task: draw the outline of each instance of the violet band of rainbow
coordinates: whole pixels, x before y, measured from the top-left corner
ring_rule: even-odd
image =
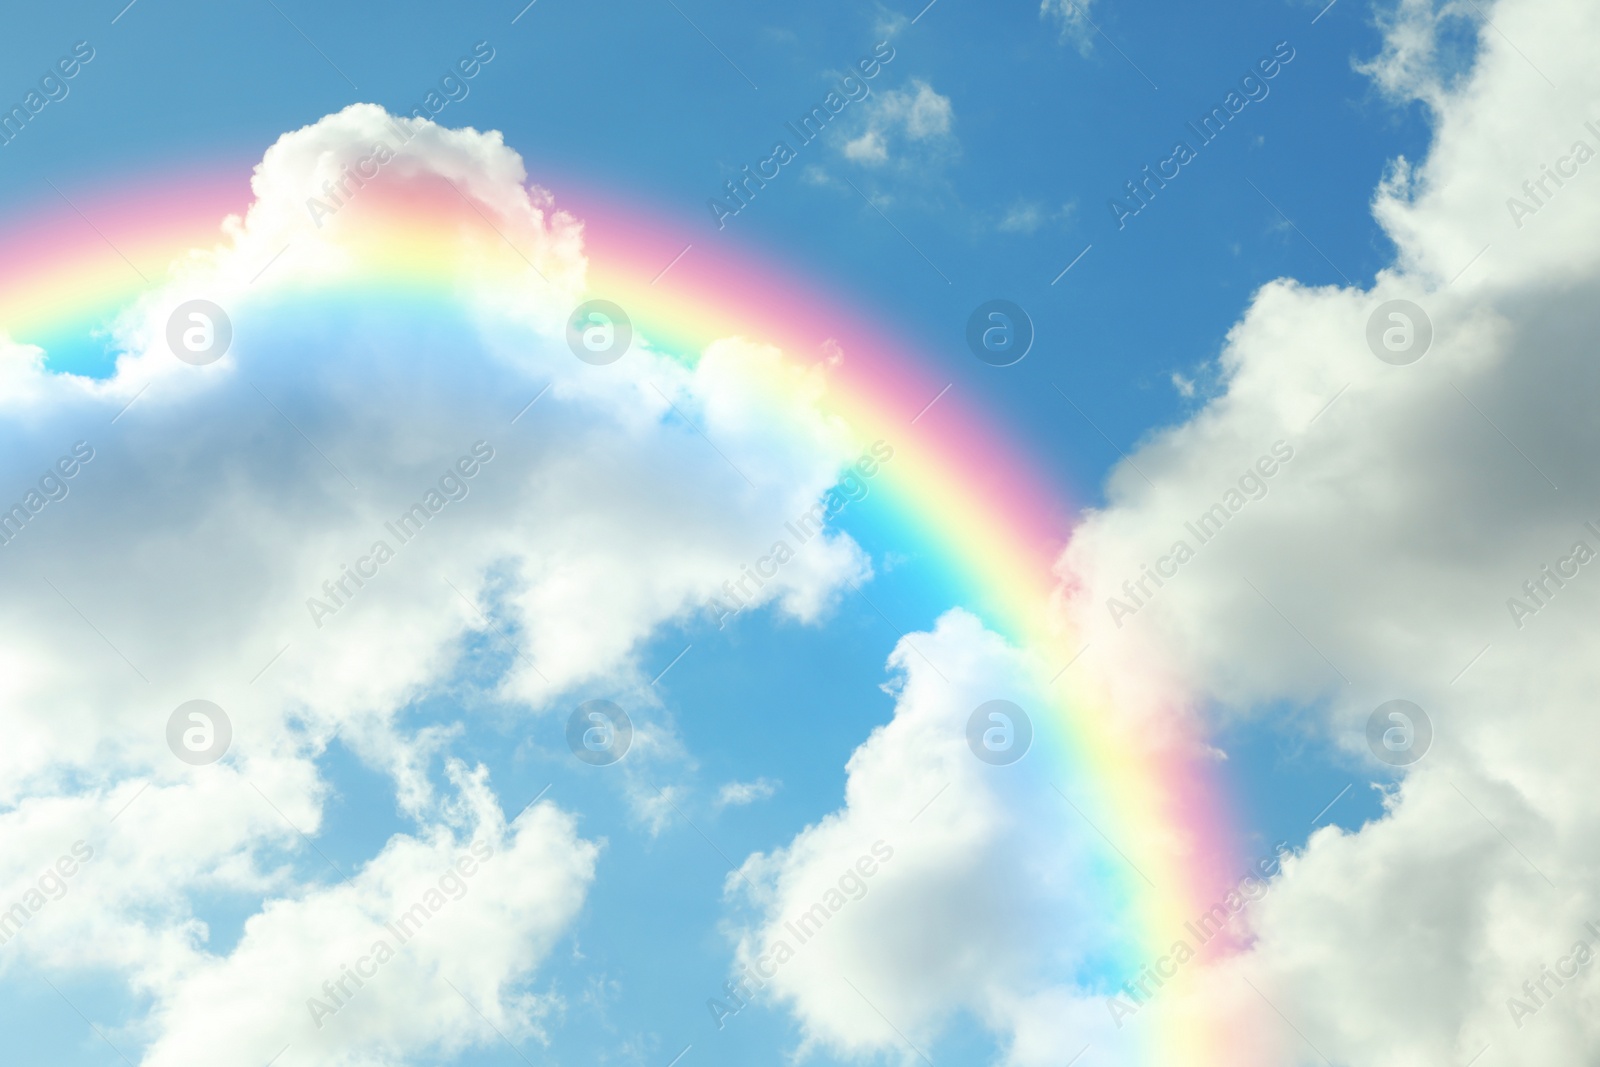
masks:
[[[1057,672],[1083,647],[1056,610],[1058,561],[1077,511],[1067,494],[1030,459],[993,412],[982,409],[944,378],[904,330],[873,320],[823,284],[785,269],[773,257],[707,227],[686,227],[656,207],[539,177],[558,205],[583,220],[587,292],[622,306],[649,345],[691,363],[711,342],[732,336],[775,346],[804,366],[843,353],[829,374],[823,408],[864,441],[891,441],[896,456],[874,483],[906,530],[937,551],[950,605],[969,608],[989,627],[1035,655],[1049,704],[1041,754],[1052,762],[1054,778],[1109,847],[1090,874],[1123,943],[1121,966],[1129,973],[1160,956],[1237,881],[1241,857],[1235,819],[1195,717],[1177,708],[1158,737],[1128,721],[1080,671]],[[243,165],[72,195],[72,204],[42,202],[20,217],[0,219],[0,333],[46,350],[48,367],[102,377],[112,373],[110,358],[83,354],[119,313],[166,278],[166,265],[223,242],[220,218],[248,207]],[[374,185],[346,225],[356,268],[339,299],[449,300],[457,281],[451,252],[464,228],[490,225],[457,196],[426,187],[387,189]],[[1174,1010],[1136,1039],[1151,1064],[1210,1064],[1238,1044],[1201,1015]],[[508,255],[505,270],[527,270]]]

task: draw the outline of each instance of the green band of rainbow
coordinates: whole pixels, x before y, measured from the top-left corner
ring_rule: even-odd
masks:
[[[716,339],[735,336],[780,347],[789,360],[808,365],[844,353],[828,371],[824,408],[864,440],[888,439],[896,454],[878,481],[902,524],[936,552],[949,579],[948,596],[1037,658],[1050,704],[1052,759],[1087,820],[1114,845],[1092,876],[1124,943],[1128,971],[1165,953],[1184,928],[1229,889],[1238,854],[1231,816],[1202,741],[1175,711],[1171,728],[1154,738],[1123,719],[1079,670],[1053,677],[1082,647],[1052,607],[1064,580],[1054,571],[1074,513],[1068,501],[999,427],[996,420],[952,389],[927,416],[912,420],[946,385],[912,347],[809,280],[800,279],[709,227],[691,231],[673,224],[663,213],[580,189],[556,202],[583,220],[588,293],[622,305],[647,343],[691,362]],[[107,377],[112,363],[94,337],[191,250],[222,244],[219,219],[248,206],[242,168],[219,166],[211,174],[73,196],[74,207],[46,204],[0,223],[0,333],[45,348],[51,369]],[[472,232],[479,257],[502,257],[491,269],[530,275],[531,269],[488,231],[488,222],[451,189],[419,182],[374,184],[335,219],[352,264],[339,298],[447,300],[461,295],[461,235]],[[1138,1039],[1146,1062],[1209,1064],[1238,1043],[1203,1019],[1175,1011]]]

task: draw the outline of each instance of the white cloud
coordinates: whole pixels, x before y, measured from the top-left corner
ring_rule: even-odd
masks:
[[[172,288],[124,325],[132,355],[109,385],[46,377],[26,349],[0,352],[0,478],[15,489],[149,385],[71,487],[4,550],[0,611],[9,743],[0,750],[6,897],[13,901],[76,839],[96,852],[15,944],[44,971],[109,969],[157,1006],[144,1025],[152,1063],[271,1056],[258,989],[300,1013],[353,932],[415,901],[476,834],[499,842],[481,877],[516,871],[515,895],[487,879],[438,914],[440,940],[390,964],[320,1032],[331,1063],[411,1063],[492,1037],[443,976],[504,1031],[532,1041],[556,1003],[529,983],[593,878],[596,850],[549,801],[505,829],[483,775],[452,764],[448,791],[429,783],[447,739],[399,732],[393,712],[450,674],[465,639],[499,635],[437,577],[449,577],[519,649],[503,694],[541,709],[615,671],[640,691],[636,650],[662,623],[696,609],[788,515],[815,496],[846,451],[819,423],[809,448],[774,438],[738,406],[743,349],[685,372],[643,352],[601,376],[567,358],[558,335],[569,300],[488,271],[469,322],[489,359],[424,359],[461,329],[406,339],[330,316],[345,358],[329,365],[269,332],[249,277],[291,241],[265,280],[270,298],[342,275],[339,236],[301,223],[304,196],[379,127],[372,110],[356,109],[285,140],[257,173],[259,204],[222,252],[188,265]],[[1396,170],[1374,205],[1401,257],[1369,293],[1277,283],[1263,289],[1228,339],[1220,394],[1187,423],[1144,442],[1075,537],[1065,564],[1081,585],[1068,607],[1095,647],[1081,663],[1131,716],[1207,700],[1232,715],[1284,701],[1307,708],[1365,776],[1364,722],[1377,702],[1402,694],[1434,712],[1436,746],[1390,795],[1385,817],[1355,833],[1320,830],[1252,913],[1256,945],[1156,1010],[1221,1019],[1286,1050],[1277,1062],[1318,1062],[1276,1011],[1331,1059],[1393,1067],[1469,1060],[1487,1044],[1499,1063],[1579,1063],[1599,1042],[1593,973],[1559,988],[1517,1027],[1507,1006],[1600,920],[1600,809],[1590,788],[1599,580],[1585,567],[1518,630],[1505,601],[1596,524],[1593,425],[1600,162],[1552,184],[1518,227],[1505,202],[1592,136],[1572,103],[1600,92],[1584,43],[1600,37],[1600,15],[1580,3],[1501,0],[1469,79],[1415,75],[1427,41],[1393,44],[1373,70],[1381,83],[1430,99],[1439,127],[1425,162]],[[1106,1027],[1104,1008],[1066,978],[1093,919],[1061,875],[1082,861],[1062,825],[1014,820],[993,775],[963,750],[960,726],[971,707],[1025,670],[1016,652],[957,612],[900,647],[897,713],[852,758],[844,807],[742,870],[758,888],[738,952],[749,963],[842,882],[879,840],[894,850],[772,978],[768,994],[795,1012],[808,1042],[845,1053],[905,1052],[886,1015],[919,1045],[966,1011],[1005,1039],[1012,1063],[1043,1064]],[[302,831],[317,834],[326,790],[314,759],[338,735],[393,771],[417,826],[336,883],[312,884],[282,862]],[[583,269],[579,228],[523,189],[521,164],[491,135],[423,129],[407,176],[449,175],[557,285],[575,284]],[[498,452],[464,501],[451,505],[414,545],[321,630],[309,627],[302,603],[487,427]],[[1105,607],[1280,439],[1295,450],[1253,499],[1118,628]],[[224,293],[239,328],[236,354],[199,373],[155,351],[167,308],[192,292]],[[176,765],[161,739],[168,709],[201,693],[235,710],[235,758],[206,770]],[[1371,309],[1393,296],[1424,304],[1437,330],[1428,357],[1406,368],[1379,363],[1365,347]],[[212,888],[268,898],[236,947],[213,953],[187,895]],[[776,594],[793,612],[814,612],[863,558],[846,542]],[[753,492],[673,416],[652,383],[690,412],[757,483]],[[549,379],[551,391],[513,433],[480,397],[531,396]],[[361,488],[355,491],[270,408],[275,403]],[[502,249],[463,237],[462,269]]]
[[[1419,99],[1437,110],[1447,102],[1448,94],[1469,71],[1476,54],[1476,30],[1483,14],[1468,7],[1428,0],[1399,0],[1393,6],[1377,12],[1384,44],[1379,55],[1357,66],[1385,92],[1403,100]]]
[[[1021,202],[1009,208],[997,226],[1003,232],[1023,233],[1030,234],[1037,231],[1044,223],[1046,219],[1045,211],[1040,204],[1028,202]]]
[[[844,804],[776,851],[752,855],[727,882],[728,894],[754,909],[739,931],[734,975],[770,974],[752,999],[786,1006],[801,1023],[805,1044],[848,1057],[880,1052],[916,1059],[907,1042],[923,1051],[963,1013],[976,1018],[1010,1045],[1009,1063],[1045,1065],[1062,1060],[1061,1030],[1093,1034],[1108,1030],[1109,1017],[1097,1001],[1074,992],[1069,975],[1102,945],[1090,928],[1109,932],[1119,918],[1098,912],[1068,872],[1078,869],[1090,845],[1065,803],[1040,807],[1051,769],[1042,753],[1005,768],[982,764],[968,748],[964,728],[973,708],[1001,694],[1026,708],[1043,708],[1038,694],[1015,691],[1016,682],[1038,668],[961,609],[942,617],[931,634],[910,634],[891,655],[897,701],[894,719],[872,735],[850,758]],[[1026,1009],[1050,1005],[1051,1028]]]
[[[955,151],[956,142],[953,130],[954,113],[950,99],[940,94],[922,79],[913,79],[909,90],[889,90],[875,96],[865,107],[864,130],[844,144],[842,150],[847,159],[867,167],[882,167],[893,161],[901,166],[918,165],[933,158],[942,158]]]
[[[142,1061],[149,1067],[190,1064],[209,1059],[264,1062],[286,1045],[300,1058],[336,1067],[407,1062],[426,1049],[440,1056],[500,1043],[496,1028],[514,1040],[541,1037],[538,1020],[556,1005],[547,994],[504,995],[542,961],[581,905],[594,874],[597,847],[578,838],[571,818],[546,801],[522,815],[516,828],[506,826],[482,773],[470,778],[458,764],[452,774],[463,785],[470,814],[457,828],[435,827],[425,837],[397,836],[348,880],[269,902],[247,922],[239,943],[225,958],[202,955],[161,991],[152,1019],[160,1034]]]
[[[1092,44],[1094,30],[1088,14],[1094,0],[1040,0],[1040,19],[1059,25],[1060,40],[1073,43],[1083,54],[1087,54]]]
[[[1590,755],[1600,744],[1591,698],[1600,678],[1600,575],[1572,558],[1575,541],[1600,554],[1600,483],[1588,458],[1600,451],[1592,400],[1600,391],[1593,339],[1600,331],[1600,164],[1575,145],[1600,152],[1600,117],[1580,104],[1600,94],[1586,44],[1600,35],[1600,12],[1571,0],[1500,0],[1480,25],[1470,65],[1454,49],[1461,10],[1403,2],[1370,74],[1388,90],[1425,99],[1437,114],[1435,139],[1422,163],[1400,162],[1375,196],[1374,212],[1397,244],[1398,262],[1367,291],[1276,282],[1262,288],[1227,339],[1214,396],[1187,422],[1150,436],[1110,478],[1107,504],[1080,525],[1062,562],[1068,615],[1092,649],[1076,667],[1121,715],[1159,725],[1173,708],[1209,706],[1220,721],[1277,713],[1336,748],[1359,789],[1394,779],[1367,751],[1367,719],[1382,701],[1404,696],[1430,713],[1436,737],[1426,758],[1388,787],[1383,817],[1357,830],[1319,829],[1244,919],[1255,941],[1241,954],[1207,963],[1128,1024],[1148,1035],[1190,1021],[1231,1039],[1236,1060],[1262,1064],[1364,1063],[1385,1067],[1471,1062],[1537,1065],[1586,1062],[1600,1042],[1600,983],[1592,963],[1556,984],[1580,940],[1599,955],[1600,819]],[[920,1045],[963,1010],[1003,1037],[1013,1062],[1059,1062],[1087,1041],[1103,1049],[1106,1006],[1041,965],[985,906],[984,863],[1025,885],[1004,835],[981,787],[944,822],[906,828],[901,811],[948,779],[965,785],[951,721],[971,695],[941,710],[928,673],[910,657],[896,715],[852,759],[846,807],[746,867],[760,911],[739,945],[742,963],[769,951],[863,849],[897,829],[895,858],[768,982],[765,994],[790,1007],[808,1042],[844,1053],[906,1052],[878,1011]],[[1393,298],[1424,306],[1435,333],[1426,357],[1406,367],[1379,361],[1366,341],[1374,309]],[[956,643],[913,635],[949,674],[948,656],[984,647],[969,633]],[[1144,573],[1183,539],[1195,554],[1157,584]],[[1204,543],[1186,526],[1220,502],[1226,520]],[[1539,610],[1518,627],[1507,603],[1515,595]],[[908,736],[943,714],[943,737]],[[1107,608],[1113,596],[1137,610],[1117,620]],[[1545,564],[1565,568],[1564,585],[1542,576]],[[1523,592],[1525,581],[1544,582],[1538,604]],[[901,937],[902,920],[921,931],[913,945]],[[836,978],[849,975],[872,1004]]]
[[[1062,222],[1070,218],[1075,210],[1075,204],[1067,203],[1053,210],[1038,201],[1018,200],[1006,209],[995,227],[1002,232],[1032,235],[1049,224]]]
[[[0,344],[0,499],[9,505],[79,440],[95,455],[0,553],[0,695],[7,708],[7,744],[0,747],[0,875],[15,899],[80,838],[95,855],[14,942],[15,954],[52,974],[88,967],[119,980],[154,1009],[123,1024],[156,1063],[194,1062],[195,1052],[264,1063],[283,1043],[258,1048],[278,1020],[268,1009],[246,1026],[264,987],[296,1013],[361,917],[387,916],[479,833],[494,837],[503,885],[486,880],[436,921],[454,932],[409,964],[395,963],[322,1033],[329,1063],[411,1064],[489,1033],[439,979],[447,976],[501,1029],[533,1038],[551,1002],[533,990],[534,970],[583,902],[597,851],[548,800],[502,831],[495,797],[480,773],[449,762],[458,726],[402,727],[399,710],[451,686],[470,648],[504,660],[497,697],[527,715],[561,712],[591,695],[618,699],[636,716],[640,760],[660,769],[689,762],[651,692],[639,652],[664,625],[701,614],[727,578],[766,550],[784,521],[811,506],[858,450],[818,409],[827,369],[782,370],[777,351],[725,340],[689,369],[638,344],[616,365],[591,367],[567,351],[563,330],[586,269],[579,221],[558,211],[498,136],[399,119],[411,138],[374,184],[315,226],[306,204],[380,140],[403,140],[380,109],[360,104],[279,140],[254,173],[255,205],[117,324],[126,353],[105,383],[44,373],[36,349]],[[414,825],[336,881],[299,834],[318,838],[328,791],[317,760],[335,738],[393,777],[399,810]],[[373,204],[398,186],[437,200],[455,224],[432,252],[442,291],[400,301],[354,286],[352,247],[375,238]],[[762,589],[764,605],[814,620],[847,578],[868,574],[864,553],[845,537],[820,538]],[[227,308],[235,339],[225,359],[203,368],[174,360],[162,336],[177,303],[201,295]],[[233,746],[222,764],[190,768],[166,750],[169,712],[197,696],[217,702],[232,718]],[[236,947],[212,947],[195,900],[202,893],[259,908]],[[395,555],[337,597],[323,590],[383,540]],[[388,527],[432,489],[440,503],[419,534],[402,539]],[[761,375],[789,375],[783,390],[752,390]],[[631,769],[618,782],[649,818]],[[440,482],[465,457],[473,475]],[[308,597],[338,608],[314,618]]]
[[[1382,87],[1426,100],[1437,116],[1434,141],[1420,164],[1400,163],[1376,195],[1375,213],[1398,246],[1398,262],[1367,292],[1275,282],[1259,292],[1223,351],[1221,393],[1186,423],[1150,437],[1111,478],[1108,504],[1078,529],[1062,567],[1081,583],[1070,610],[1096,648],[1081,664],[1115,689],[1122,707],[1208,701],[1224,716],[1255,716],[1264,707],[1310,709],[1299,727],[1343,749],[1353,779],[1388,780],[1364,741],[1368,715],[1388,698],[1413,699],[1433,717],[1434,747],[1388,795],[1385,816],[1355,832],[1321,829],[1253,913],[1254,949],[1217,969],[1196,1010],[1235,1020],[1241,1031],[1284,1034],[1299,1062],[1358,1062],[1387,1067],[1472,1060],[1510,1064],[1582,1063],[1600,1042],[1600,986],[1587,971],[1560,990],[1550,980],[1536,1016],[1514,1020],[1510,999],[1571,951],[1600,913],[1600,807],[1592,798],[1594,647],[1600,582],[1583,566],[1519,629],[1507,602],[1581,541],[1600,551],[1592,456],[1600,446],[1591,408],[1600,380],[1592,354],[1600,283],[1600,163],[1576,163],[1575,143],[1600,151],[1584,102],[1600,92],[1600,79],[1582,44],[1600,31],[1594,6],[1562,0],[1501,0],[1478,22],[1476,59],[1465,64],[1450,44],[1464,10],[1405,2],[1387,23],[1388,44],[1368,69]],[[1374,308],[1392,298],[1421,304],[1434,326],[1433,346],[1419,363],[1397,367],[1376,359],[1365,339]],[[1204,545],[1186,526],[1233,488],[1241,505]],[[1182,538],[1196,553],[1161,584],[1124,592]],[[1566,177],[1546,181],[1533,212],[1516,219],[1508,201],[1559,164]],[[1278,440],[1295,452],[1269,479],[1240,478]],[[1249,977],[1305,1037],[1304,1044],[1241,983]],[[1111,597],[1140,605],[1118,628],[1107,605]]]
[[[776,792],[780,784],[763,777],[750,782],[736,781],[725,783],[719,791],[717,799],[718,806],[745,806],[771,798]]]
[[[1007,234],[1034,234],[1045,222],[1045,212],[1042,207],[1036,203],[1017,203],[1006,210],[1005,218],[1000,219],[1000,229]]]

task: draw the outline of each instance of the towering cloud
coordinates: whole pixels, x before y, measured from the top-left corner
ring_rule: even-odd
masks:
[[[1398,254],[1369,291],[1274,282],[1258,293],[1222,353],[1223,392],[1186,423],[1152,435],[1111,478],[1109,504],[1080,527],[1061,566],[1080,583],[1069,608],[1097,645],[1085,662],[1132,706],[1207,702],[1223,717],[1300,707],[1300,727],[1346,753],[1352,775],[1387,787],[1384,817],[1354,832],[1320,829],[1253,913],[1255,947],[1219,973],[1213,989],[1285,1036],[1296,1062],[1466,1062],[1535,1064],[1583,1062],[1598,1042],[1594,1008],[1600,989],[1572,959],[1600,910],[1600,813],[1587,786],[1596,728],[1590,707],[1600,583],[1579,560],[1596,549],[1595,396],[1600,185],[1590,172],[1600,80],[1583,44],[1600,31],[1594,6],[1565,0],[1508,0],[1471,10],[1407,0],[1387,17],[1385,50],[1366,67],[1382,88],[1430,106],[1436,134],[1424,160],[1396,160],[1373,205]],[[1280,439],[1293,444],[1295,460],[1118,630],[1105,606],[1262,452]],[[1368,751],[1368,717],[1393,697],[1411,699],[1432,719],[1432,749],[1396,777]],[[1507,604],[1532,597],[1538,615],[1520,618]],[[1466,33],[1477,49],[1465,58],[1448,46]],[[1246,977],[1270,997],[1278,1019],[1242,983]],[[1396,299],[1422,309],[1392,319]]]
[[[266,1062],[289,1042],[320,1050],[309,1063],[418,1063],[508,1034],[531,1038],[552,1002],[536,988],[537,968],[582,907],[601,852],[550,799],[505,823],[537,786],[499,781],[451,754],[462,728],[502,729],[471,714],[422,725],[404,710],[457,684],[464,671],[529,720],[597,694],[627,699],[637,711],[641,760],[682,758],[636,655],[663,624],[695,616],[787,521],[819,500],[855,451],[813,408],[815,381],[785,392],[781,431],[748,413],[746,375],[776,365],[778,353],[728,339],[689,368],[636,338],[624,360],[602,367],[575,357],[564,332],[586,272],[581,222],[558,211],[497,134],[451,130],[360,104],[279,139],[255,170],[252,206],[116,323],[123,356],[105,381],[49,373],[39,350],[5,341],[0,358],[0,499],[47,500],[0,552],[0,683],[8,740],[0,749],[0,901],[27,900],[26,923],[4,950],[49,977],[108,974],[152,1007],[122,1038],[149,1063]],[[331,789],[323,753],[335,741],[390,777],[405,831],[331,860],[320,843]],[[811,618],[867,563],[852,541],[829,532],[762,589],[761,602]],[[425,218],[427,268],[395,280],[391,224]],[[80,840],[93,852],[58,897],[31,908],[41,875]],[[422,902],[429,921],[403,948],[385,926]],[[235,943],[207,925],[218,910],[249,916]],[[173,719],[174,709],[202,698],[227,718]],[[482,865],[451,900],[461,855]],[[331,189],[342,205],[332,217],[306,211]],[[381,142],[393,151],[381,168],[361,167]]]

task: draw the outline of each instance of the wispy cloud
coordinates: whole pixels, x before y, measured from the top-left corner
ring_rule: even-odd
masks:
[[[1081,53],[1087,54],[1091,48],[1094,31],[1088,12],[1093,0],[1041,0],[1040,19],[1058,24],[1061,40],[1075,45]]]
[[[1053,209],[1038,201],[1018,200],[1005,210],[1003,214],[995,224],[995,228],[1001,232],[1027,235],[1035,233],[1053,223],[1065,222],[1075,213],[1076,205],[1070,202]]]
[[[892,90],[876,97],[867,109],[864,129],[843,146],[844,155],[853,162],[870,167],[880,168],[892,163],[923,162],[931,155],[947,155],[957,147],[953,130],[954,112],[950,98],[939,93],[925,80],[913,79],[910,90]]]
[[[718,807],[744,806],[768,799],[773,796],[781,784],[763,777],[750,782],[733,781],[721,786],[716,803]]]

